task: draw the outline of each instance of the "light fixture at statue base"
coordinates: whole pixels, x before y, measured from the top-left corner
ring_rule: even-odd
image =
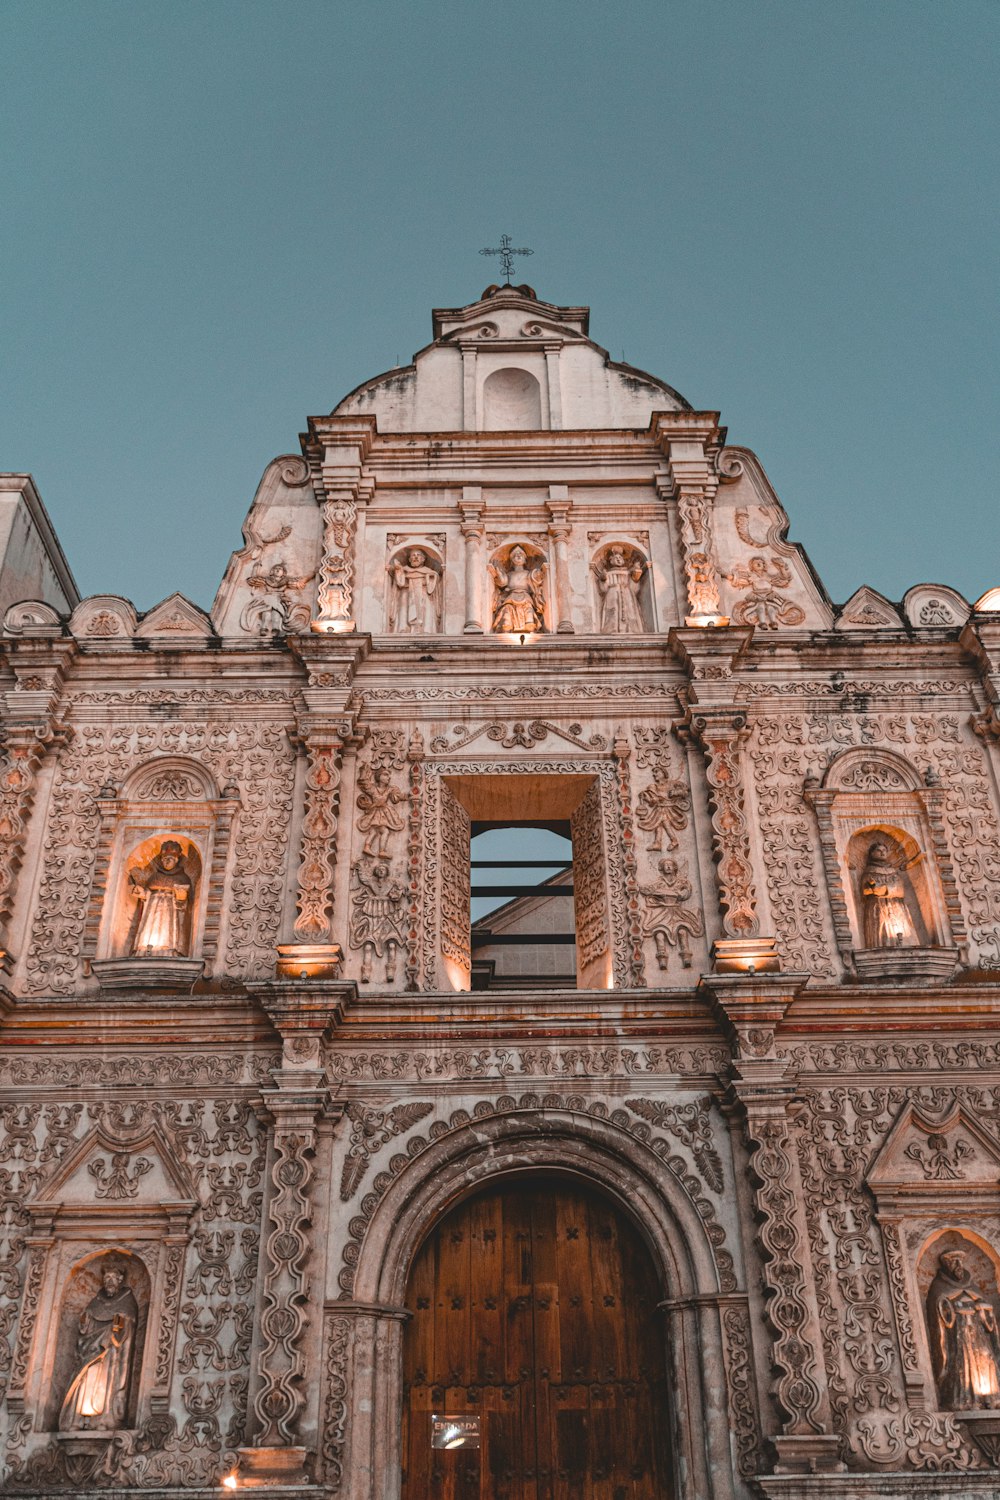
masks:
[[[716,973],[753,975],[779,973],[780,966],[775,937],[756,936],[748,938],[730,938],[717,940],[712,946],[713,968]]]
[[[292,943],[277,945],[277,973],[280,978],[306,980],[336,978],[343,960],[342,946],[334,943],[320,944]]]
[[[305,1446],[274,1447],[240,1448],[238,1452],[238,1465],[234,1476],[240,1490],[281,1488],[291,1485],[304,1485],[310,1483],[305,1468],[308,1452]]]
[[[324,634],[348,634],[356,631],[356,622],[348,619],[327,619],[320,617],[311,622],[312,632]]]
[[[725,616],[712,614],[685,616],[684,626],[691,628],[721,628],[730,625],[730,618]]]

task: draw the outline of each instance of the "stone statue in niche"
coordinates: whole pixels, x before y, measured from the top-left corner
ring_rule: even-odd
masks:
[[[540,563],[531,564],[523,547],[516,545],[510,549],[506,565],[496,561],[490,561],[489,569],[495,588],[495,600],[491,628],[494,633],[524,634],[544,631],[544,566]]]
[[[652,769],[652,782],[639,793],[636,806],[636,820],[639,828],[651,835],[647,848],[648,852],[663,852],[665,839],[667,851],[679,847],[675,834],[684,830],[687,826],[691,803],[689,789],[683,782],[671,776],[668,766],[663,762],[655,762]]]
[[[77,1368],[64,1398],[59,1417],[59,1430],[67,1432],[114,1431],[125,1424],[138,1318],[137,1300],[128,1285],[125,1267],[117,1261],[109,1261],[103,1266],[100,1289],[81,1314],[76,1350]]]
[[[643,633],[646,629],[639,602],[639,591],[647,565],[634,550],[612,545],[607,552],[604,566],[596,561],[593,569],[601,602],[600,631],[609,634]]]
[[[654,887],[639,889],[646,902],[646,911],[643,922],[643,935],[654,937],[658,965],[661,970],[668,969],[668,951],[670,947],[677,947],[683,968],[690,968],[692,960],[690,938],[702,936],[704,928],[700,912],[683,904],[692,898],[692,886],[683,868],[675,859],[663,858],[657,862],[660,879]]]
[[[194,883],[184,868],[182,846],[174,840],[165,840],[148,864],[131,872],[128,881],[136,904],[129,935],[128,952],[138,958],[189,957]]]
[[[861,890],[864,946],[869,949],[917,946],[919,941],[906,901],[906,890],[902,875],[894,859],[890,844],[885,839],[875,839],[869,847],[866,865],[861,876]]]
[[[374,767],[362,765],[359,771],[359,789],[356,802],[360,812],[358,827],[365,835],[363,853],[373,857],[387,855],[390,836],[405,829],[404,819],[396,809],[398,804],[407,800],[407,793],[392,786],[390,767],[383,765]]]
[[[352,882],[354,890],[350,939],[351,947],[362,951],[361,983],[371,982],[374,957],[385,958],[385,983],[394,983],[398,951],[405,943],[405,886],[394,876],[388,860],[378,858],[373,861],[361,860],[354,866]]]
[[[1000,1407],[1000,1337],[996,1308],[992,1299],[974,1285],[962,1251],[951,1250],[940,1255],[937,1272],[928,1290],[927,1313],[933,1363],[941,1407],[948,1410]]]
[[[440,631],[441,575],[432,565],[424,548],[414,547],[406,552],[405,559],[398,555],[389,565],[390,591],[388,618],[389,630],[395,633],[432,634]]]
[[[732,619],[737,623],[756,626],[762,629],[775,629],[778,625],[793,626],[801,624],[805,618],[804,610],[777,591],[792,584],[792,574],[782,559],[772,559],[769,564],[765,557],[758,555],[750,558],[746,566],[739,564],[726,577],[735,588],[750,592],[734,607]]]

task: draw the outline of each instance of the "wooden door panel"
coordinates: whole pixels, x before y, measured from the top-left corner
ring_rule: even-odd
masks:
[[[512,1181],[465,1201],[442,1221],[415,1259],[406,1300],[413,1316],[405,1336],[403,1500],[668,1500],[672,1493],[665,1437],[665,1367],[655,1274],[641,1238],[606,1199],[574,1184],[545,1178]],[[481,1449],[431,1450],[430,1413],[479,1416]]]

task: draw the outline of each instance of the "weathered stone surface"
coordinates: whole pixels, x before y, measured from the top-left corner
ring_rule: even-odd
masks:
[[[898,605],[864,587],[838,612],[821,589],[757,460],[662,381],[614,362],[588,337],[588,311],[540,302],[528,288],[492,288],[476,304],[435,313],[434,340],[406,367],[364,383],[266,470],[210,615],[176,593],[145,615],[113,595],[79,601],[35,493],[16,475],[1,486],[33,517],[30,556],[1,555],[3,760],[0,776],[0,1380],[5,1494],[215,1496],[225,1475],[262,1493],[381,1500],[398,1496],[413,1255],[461,1196],[518,1180],[587,1182],[637,1225],[657,1270],[677,1500],[984,1499],[999,1494],[988,1307],[1000,1308],[1000,809],[997,786],[1000,626],[946,587],[917,584]],[[571,830],[575,985],[564,967],[542,986],[511,978],[481,991],[470,929],[470,832],[493,822]],[[139,1314],[120,1423],[60,1433],[58,1417],[107,1256],[119,1256]],[[952,1409],[939,1334],[952,1306],[965,1306],[982,1401],[974,1412]],[[150,882],[166,843],[180,850],[181,877]],[[493,938],[532,930],[515,899]]]

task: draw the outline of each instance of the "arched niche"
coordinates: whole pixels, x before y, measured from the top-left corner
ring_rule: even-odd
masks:
[[[483,430],[538,430],[542,428],[542,396],[539,381],[527,370],[516,367],[505,367],[494,371],[485,378],[482,389]]]
[[[530,539],[514,536],[492,550],[487,568],[490,585],[490,630],[495,633],[515,638],[522,634],[528,637],[551,630],[551,609],[549,568],[546,555],[538,545]]]
[[[1000,1256],[987,1240],[967,1228],[942,1227],[930,1237],[918,1255],[916,1281],[924,1319],[935,1392],[941,1410],[964,1411],[979,1409],[1000,1410]]]
[[[711,1371],[726,1375],[728,1347],[722,1327],[723,1308],[742,1299],[724,1237],[705,1199],[693,1200],[687,1187],[651,1149],[642,1128],[627,1130],[625,1112],[587,1106],[582,1099],[534,1095],[486,1102],[432,1127],[424,1141],[411,1140],[362,1200],[345,1249],[339,1280],[342,1300],[328,1304],[327,1349],[337,1382],[353,1393],[336,1440],[327,1454],[344,1476],[344,1500],[367,1500],[371,1494],[398,1495],[401,1459],[398,1444],[402,1412],[404,1301],[413,1258],[448,1210],[485,1186],[526,1174],[553,1173],[603,1194],[633,1225],[649,1251],[664,1298],[662,1335],[672,1389],[683,1393],[671,1414],[679,1472],[687,1474],[691,1492],[707,1500],[733,1500],[735,1490],[732,1436],[725,1404],[708,1396]]]
[[[178,845],[184,870],[191,882],[190,941],[186,958],[164,960],[181,965],[174,984],[166,970],[162,980],[169,988],[193,984],[205,963],[210,973],[218,948],[223,889],[234,820],[240,806],[239,788],[228,785],[220,791],[212,773],[192,757],[168,756],[151,758],[134,769],[118,789],[112,783],[101,788],[98,798],[101,826],[83,953],[103,988],[143,982],[134,970],[131,939],[137,907],[136,886],[166,841]],[[150,964],[149,956],[137,961]]]
[[[444,595],[444,556],[439,546],[420,537],[413,537],[390,548],[386,568],[386,628],[390,633],[419,635],[440,633],[442,626]]]
[[[926,784],[917,768],[896,752],[868,747],[846,750],[832,761],[821,783],[806,782],[803,795],[815,810],[833,923],[845,970],[861,979],[907,979],[943,982],[954,975],[959,960],[965,957],[966,929],[944,827],[942,788]],[[896,860],[918,942],[909,939],[897,949],[873,949],[866,944],[861,880],[872,844],[881,837],[888,842]]]
[[[142,1258],[131,1250],[114,1247],[87,1254],[74,1264],[67,1275],[59,1306],[57,1336],[43,1419],[45,1430],[58,1432],[62,1421],[65,1431],[107,1431],[138,1426],[138,1408],[151,1294],[151,1276]],[[137,1312],[134,1329],[130,1331],[123,1409],[119,1418],[109,1411],[93,1413],[90,1419],[63,1413],[65,1400],[85,1364],[101,1358],[94,1351],[102,1328],[87,1316],[87,1309],[100,1306],[104,1298],[104,1273],[119,1268],[123,1274],[122,1289],[131,1293]],[[73,1404],[87,1408],[87,1394]],[[98,1390],[104,1382],[99,1378],[91,1382]]]
[[[592,583],[595,631],[603,635],[644,633],[655,629],[650,564],[647,551],[635,543],[622,538],[605,541],[592,552],[590,572]]]

